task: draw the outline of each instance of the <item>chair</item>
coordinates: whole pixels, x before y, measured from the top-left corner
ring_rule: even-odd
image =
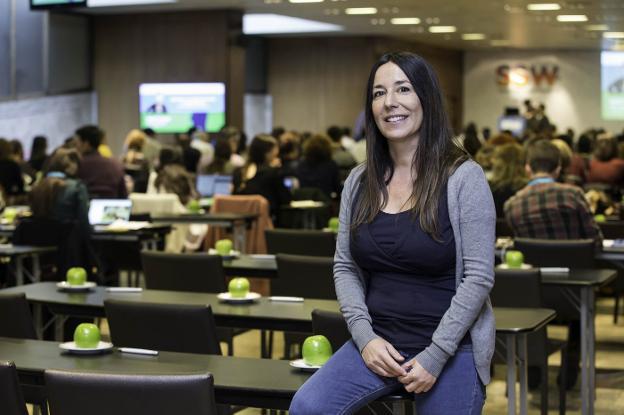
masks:
[[[278,253],[276,256],[278,278],[272,281],[272,295],[299,296],[307,298],[328,299],[336,299],[335,289],[333,277],[333,257],[324,257],[293,255]]]
[[[192,305],[179,305],[131,302],[127,301],[105,300],[105,310],[109,325],[112,341],[116,346],[143,348],[174,352],[221,355],[221,351],[217,337],[213,315],[210,306]]]
[[[28,339],[36,339],[37,337],[30,308],[24,293],[20,294],[0,294],[0,337],[6,337]]]
[[[496,221],[496,237],[513,237],[514,234],[512,229],[506,220],[507,219],[501,218],[497,218]]]
[[[537,308],[542,307],[542,289],[539,269],[534,268],[529,270],[509,270],[497,269],[495,275],[495,284],[490,294],[491,299],[494,306],[503,307]],[[541,374],[541,415],[547,415],[548,411],[548,356],[556,351],[561,349],[561,384],[559,388],[559,414],[565,414],[566,406],[566,396],[565,383],[567,376],[567,342],[548,340],[545,327],[538,331],[527,336],[529,354],[528,359],[532,366],[539,365]],[[497,343],[504,345],[504,342],[497,341]]]
[[[146,286],[149,289],[194,292],[219,293],[227,291],[225,274],[223,269],[221,257],[215,255],[197,254],[185,254],[167,253],[155,251],[141,251],[141,257]],[[228,347],[228,355],[233,355],[233,337],[245,331],[225,327],[217,329],[218,339],[227,343]]]
[[[46,388],[49,395],[50,415],[104,415],[173,414],[198,415],[212,415],[217,414],[214,395],[213,376],[209,373],[185,374],[178,375],[85,373],[57,370],[46,370],[45,375]]]
[[[330,342],[333,351],[335,352],[345,343],[351,339],[345,320],[341,313],[331,312],[320,310],[312,310],[312,317],[313,333],[316,335],[324,335]],[[413,395],[401,389],[401,391],[388,395],[384,396],[369,404],[364,408],[358,411],[356,415],[365,415],[383,413],[387,413],[387,406],[392,406],[392,413],[405,413],[405,404],[413,405]]]
[[[268,250],[269,254],[276,254],[281,253],[286,254],[311,256],[334,257],[336,246],[336,237],[334,233],[321,231],[311,230],[274,229],[265,231]]]
[[[613,318],[614,324],[617,324],[619,315],[620,303],[620,299],[624,294],[624,268],[619,262],[599,261],[599,263],[606,263],[608,267],[616,267],[618,270],[618,278],[608,287],[612,292],[608,293],[614,297],[614,311]],[[624,221],[608,221],[598,223],[599,226],[605,239],[624,239]]]
[[[0,414],[7,415],[28,415],[28,413],[19,383],[17,373],[15,366],[12,362],[0,361]]]

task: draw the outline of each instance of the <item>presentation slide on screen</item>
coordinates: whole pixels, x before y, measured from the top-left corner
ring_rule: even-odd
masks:
[[[601,52],[601,83],[602,105],[602,118],[606,120],[624,120],[624,52],[605,52]]]
[[[140,103],[140,122],[141,128],[150,128],[159,133],[180,133],[185,132],[192,127],[209,132],[218,132],[225,124],[225,83],[155,83],[153,84],[141,84],[139,89]]]

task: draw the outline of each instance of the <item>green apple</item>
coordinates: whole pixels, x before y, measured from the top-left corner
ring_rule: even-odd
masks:
[[[332,231],[337,232],[339,228],[339,218],[337,217],[333,217],[329,219],[328,226]]]
[[[200,212],[201,208],[199,201],[195,199],[191,199],[188,203],[187,205],[187,209],[191,212],[193,213],[197,213]]]
[[[511,250],[506,252],[505,257],[505,262],[509,268],[520,268],[522,265],[524,261],[524,256],[522,252],[514,250]]]
[[[606,216],[603,214],[598,214],[594,216],[595,221],[598,222],[606,222]]]
[[[74,341],[77,347],[82,348],[96,348],[100,340],[100,332],[98,328],[95,324],[89,323],[82,323],[77,326],[74,332]]]
[[[324,364],[331,357],[333,353],[331,345],[328,339],[322,335],[316,335],[305,338],[302,348],[302,355],[306,364],[313,366],[319,366]]]
[[[8,207],[4,209],[3,214],[3,218],[10,222],[12,222],[14,221],[16,217],[18,212],[17,209]]]
[[[231,280],[228,285],[228,290],[232,298],[243,298],[249,293],[250,285],[249,280],[246,278],[238,277]]]
[[[81,267],[73,267],[67,270],[66,277],[67,283],[70,285],[82,285],[86,283],[87,277],[87,273],[85,269]]]
[[[231,240],[229,239],[220,239],[222,240],[218,240],[215,244],[215,248],[218,254],[223,255],[229,255],[232,249],[233,244]]]

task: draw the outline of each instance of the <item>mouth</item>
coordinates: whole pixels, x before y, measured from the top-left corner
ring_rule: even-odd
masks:
[[[384,118],[384,121],[390,123],[398,123],[404,120],[409,116],[407,115],[391,115]]]

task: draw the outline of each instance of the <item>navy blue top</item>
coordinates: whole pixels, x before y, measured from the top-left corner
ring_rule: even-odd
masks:
[[[368,277],[366,303],[372,319],[373,331],[402,352],[414,355],[430,345],[433,333],[436,329],[442,317],[449,307],[456,290],[456,250],[454,236],[449,217],[446,192],[442,193],[438,210],[439,242],[422,230],[418,219],[414,220],[410,211],[393,214],[380,212],[370,224],[365,224],[359,227],[351,244],[351,252],[354,259]],[[468,334],[463,343],[470,341]]]

